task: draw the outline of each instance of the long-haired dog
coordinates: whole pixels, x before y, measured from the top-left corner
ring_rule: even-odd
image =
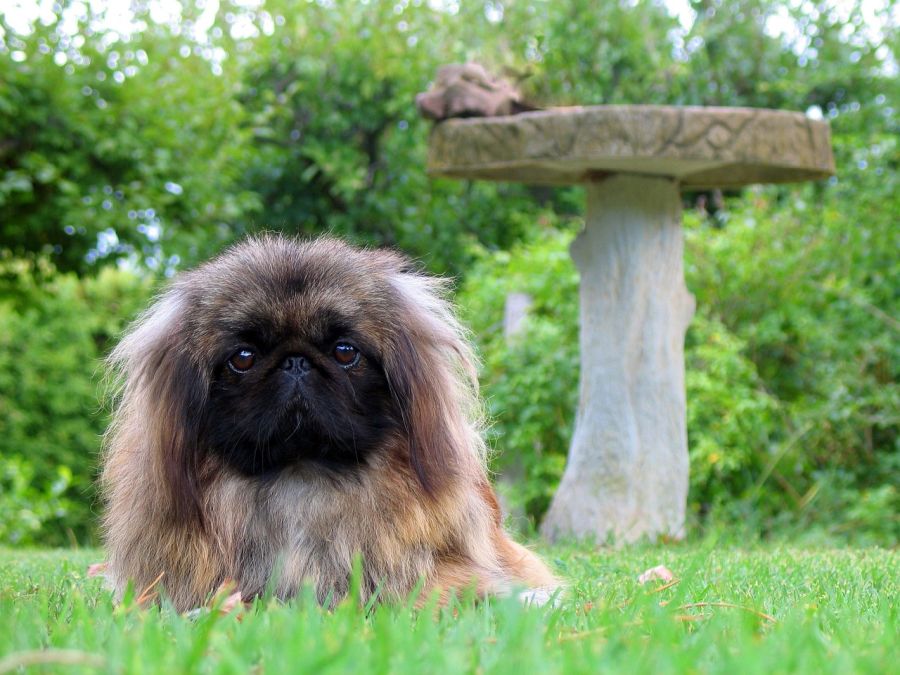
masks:
[[[108,438],[101,484],[107,501],[104,528],[109,560],[107,575],[119,595],[130,581],[140,590],[161,576],[164,592],[178,610],[201,605],[225,580],[233,580],[246,600],[270,589],[280,597],[291,597],[305,582],[313,585],[321,601],[346,594],[354,558],[361,557],[363,592],[387,600],[404,599],[424,580],[422,598],[472,587],[479,595],[508,592],[518,586],[552,588],[558,583],[542,561],[503,532],[497,500],[486,474],[473,355],[439,280],[420,273],[398,253],[357,249],[332,238],[304,242],[273,236],[247,240],[198,268],[180,275],[133,326],[110,357],[122,384]]]

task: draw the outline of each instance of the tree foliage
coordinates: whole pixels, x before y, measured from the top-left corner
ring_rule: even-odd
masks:
[[[257,197],[236,188],[236,161],[245,147],[240,104],[233,98],[234,83],[226,74],[216,76],[200,53],[160,26],[126,39],[109,32],[92,33],[91,22],[84,18],[73,38],[58,21],[37,25],[30,35],[16,35],[5,21],[0,23],[5,33],[0,64],[0,245],[20,255],[30,251],[50,255],[57,267],[85,272],[104,259],[131,258],[152,269],[176,267],[183,256],[196,256],[231,238],[231,223],[253,209]]]
[[[184,3],[175,19],[159,18],[155,4],[133,3],[130,27],[113,26],[101,3],[62,2],[25,31],[9,10],[0,8],[0,508],[2,541],[63,541],[68,529],[78,540],[90,536],[91,478],[104,420],[97,412],[98,362],[160,277],[195,263],[248,232],[270,229],[309,235],[325,231],[366,243],[399,246],[437,272],[457,274],[464,289],[460,297],[484,355],[484,378],[496,446],[526,470],[520,497],[535,518],[543,512],[562,471],[577,395],[576,276],[564,249],[583,207],[580,189],[432,180],[425,173],[428,127],[414,112],[413,100],[442,64],[476,59],[516,80],[535,105],[644,103],[778,107],[818,113],[830,120],[839,170],[836,179],[812,186],[753,189],[729,195],[715,219],[691,210],[695,199],[686,195],[687,277],[699,307],[687,344],[693,511],[699,520],[751,523],[766,530],[788,522],[832,524],[831,528],[896,542],[898,495],[898,258],[900,98],[898,4],[821,0],[692,0],[693,19],[683,26],[660,1],[522,0],[434,3],[417,0],[268,1],[257,7],[233,0],[214,8]],[[498,331],[506,292],[525,290],[536,298],[525,335],[509,345]]]

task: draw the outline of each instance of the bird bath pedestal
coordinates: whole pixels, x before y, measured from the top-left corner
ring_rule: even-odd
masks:
[[[688,483],[688,462],[683,350],[685,333],[694,311],[694,300],[684,284],[680,190],[822,179],[834,173],[828,124],[797,113],[758,109],[646,106],[599,106],[555,109],[502,117],[448,120],[436,126],[430,141],[428,171],[437,176],[544,184],[584,183],[588,197],[584,230],[571,245],[571,254],[580,272],[581,362],[580,402],[566,470],[542,527],[550,539],[571,536],[630,541],[646,536],[683,537]]]

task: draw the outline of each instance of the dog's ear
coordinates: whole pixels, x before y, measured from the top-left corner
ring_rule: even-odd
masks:
[[[157,481],[165,510],[174,522],[204,526],[200,481],[200,469],[203,456],[200,441],[209,386],[207,376],[190,355],[186,335],[186,309],[189,305],[181,288],[173,287],[139,318],[108,359],[121,378],[119,399],[114,416],[109,452],[148,453],[146,466],[152,473],[142,479]]]
[[[464,332],[454,314],[451,305],[443,297],[443,281],[402,269],[391,278],[399,310],[395,326],[391,327],[391,345],[386,351],[384,361],[387,380],[399,411],[407,440],[410,465],[425,491],[433,495],[460,473],[472,470],[473,464],[482,464],[484,457],[484,446],[479,427],[480,418],[475,361]]]

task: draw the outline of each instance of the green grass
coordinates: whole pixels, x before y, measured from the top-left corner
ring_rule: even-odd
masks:
[[[573,584],[568,595],[557,608],[524,608],[510,599],[479,603],[463,602],[442,611],[383,606],[367,613],[350,600],[327,612],[305,597],[286,605],[261,600],[240,619],[211,612],[191,621],[170,611],[115,607],[97,580],[85,578],[86,565],[99,559],[96,551],[0,551],[0,670],[27,662],[35,650],[50,650],[42,657],[76,662],[40,667],[50,671],[135,673],[146,672],[359,672],[507,672],[519,675],[547,672],[640,672],[803,673],[900,672],[900,553],[877,549],[797,549],[760,546],[744,550],[709,543],[623,550],[551,549],[546,554]],[[666,564],[681,582],[655,593],[661,582],[639,585],[636,576],[656,564]],[[726,602],[740,607],[686,604]]]

